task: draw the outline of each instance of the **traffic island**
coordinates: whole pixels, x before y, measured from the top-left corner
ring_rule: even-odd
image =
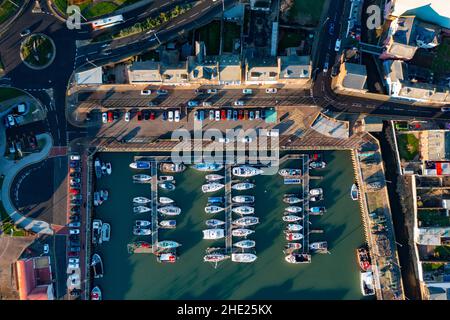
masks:
[[[49,37],[41,33],[37,33],[29,36],[22,41],[20,49],[20,56],[25,65],[30,68],[36,70],[41,70],[47,68],[54,61],[56,54],[56,47],[54,41]]]

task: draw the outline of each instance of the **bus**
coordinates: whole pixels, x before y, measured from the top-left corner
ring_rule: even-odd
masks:
[[[91,23],[93,29],[96,30],[107,28],[124,22],[125,21],[122,15],[117,15],[115,16],[109,17],[101,19],[96,20]]]

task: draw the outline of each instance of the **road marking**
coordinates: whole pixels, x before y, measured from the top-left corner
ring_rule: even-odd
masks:
[[[198,15],[199,13],[200,12],[195,12],[194,14],[189,17],[192,18]]]

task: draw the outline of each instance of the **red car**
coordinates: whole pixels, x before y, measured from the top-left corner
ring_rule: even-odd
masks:
[[[70,189],[70,193],[72,194],[76,194],[74,195],[79,194],[79,190],[75,189]]]
[[[226,120],[226,110],[222,109],[221,112],[221,120]]]
[[[155,120],[155,113],[153,110],[150,114],[150,118],[151,120]]]
[[[139,111],[137,113],[137,120],[140,121],[142,120],[142,113],[143,112]]]
[[[108,122],[112,122],[113,120],[113,113],[110,111],[108,111],[107,115],[108,113]]]
[[[239,110],[238,117],[239,120],[243,120],[244,118],[244,111],[243,110]]]
[[[79,253],[77,252],[69,251],[68,254],[69,257],[78,257],[79,255]]]

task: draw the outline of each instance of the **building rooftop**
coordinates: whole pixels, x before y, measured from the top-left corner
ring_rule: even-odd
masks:
[[[363,65],[345,62],[344,67],[346,71],[346,74],[343,79],[342,86],[348,88],[360,90],[364,89],[366,84],[367,74],[366,67]]]
[[[311,61],[310,56],[304,56],[291,55],[287,56],[279,56],[280,70],[280,78],[287,79],[310,78],[311,74]]]

